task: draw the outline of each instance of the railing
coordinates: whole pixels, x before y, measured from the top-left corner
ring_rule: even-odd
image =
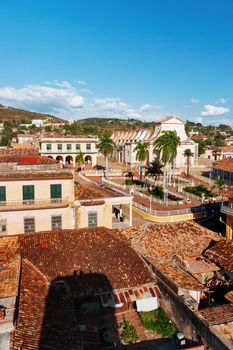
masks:
[[[102,179],[102,182],[105,183],[109,184],[109,185],[114,187],[114,186],[128,191],[129,193],[133,195],[134,194],[141,197],[146,199],[149,201],[159,204],[164,205],[164,201],[139,191],[137,191],[143,188],[140,186],[133,185],[132,187],[127,188],[127,186],[114,182],[109,179]],[[169,200],[165,202],[169,205],[180,205],[185,203],[185,201],[181,199],[180,201],[171,201]],[[170,194],[175,196],[177,195],[173,192],[169,190],[168,191]]]
[[[83,170],[82,169],[81,174],[88,176],[103,176],[104,174],[104,170],[102,169],[98,170]],[[107,173],[109,177],[110,176],[112,175],[110,174],[117,175],[122,175],[122,171],[117,169],[111,169],[111,170],[109,169]]]
[[[6,210],[9,209],[27,209],[49,207],[53,208],[54,207],[59,207],[67,205],[68,207],[69,202],[68,197],[66,198],[47,199],[37,200],[32,200],[12,201],[1,201],[0,204],[0,211]]]
[[[205,211],[205,210],[204,206],[201,206],[184,209],[176,210],[166,210],[168,211],[157,210],[151,209],[140,204],[134,201],[133,202],[133,206],[143,211],[152,215],[159,216],[172,216],[185,214],[196,213],[204,213]]]
[[[231,203],[231,206],[223,205],[221,207],[221,212],[225,214],[227,214],[233,216],[233,206]]]

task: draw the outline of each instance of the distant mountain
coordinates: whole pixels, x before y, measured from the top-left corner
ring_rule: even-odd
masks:
[[[14,120],[18,122],[22,120],[29,122],[33,119],[43,119],[41,120],[49,119],[53,122],[65,122],[66,120],[47,114],[38,113],[15,108],[9,106],[5,106],[0,104],[0,120],[1,122],[6,121],[12,121]]]
[[[84,118],[86,119],[77,120],[76,122],[79,127],[84,128],[93,128],[111,130],[112,132],[118,130],[128,130],[133,129],[135,130],[145,128],[153,127],[155,123],[153,122],[145,122],[135,119],[128,119],[108,118]]]

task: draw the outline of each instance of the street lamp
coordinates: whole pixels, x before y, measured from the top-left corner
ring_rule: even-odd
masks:
[[[165,187],[164,190],[164,202],[167,207],[168,204],[168,200],[167,202],[168,195],[168,191]]]

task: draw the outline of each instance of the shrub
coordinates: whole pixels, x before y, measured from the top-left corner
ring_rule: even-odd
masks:
[[[117,325],[117,327],[122,329],[121,337],[125,343],[134,343],[139,340],[139,338],[134,327],[128,321],[124,320],[123,322]]]
[[[148,312],[140,312],[139,315],[142,323],[146,329],[154,331],[159,334],[165,337],[170,338],[171,338],[176,334],[177,330],[176,325],[172,322],[169,319],[165,312],[162,308],[159,308],[159,309]]]
[[[162,186],[155,186],[150,192],[151,195],[162,199],[164,195],[163,188]]]
[[[126,179],[125,181],[125,185],[130,186],[134,185],[134,181],[131,179]]]
[[[199,185],[195,186],[188,186],[184,188],[184,192],[185,191],[192,194],[196,195],[200,197],[202,197],[202,194],[206,195],[205,196],[205,198],[207,198],[215,196],[215,194],[207,189],[204,185]]]

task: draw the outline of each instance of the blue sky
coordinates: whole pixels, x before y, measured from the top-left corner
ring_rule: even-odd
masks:
[[[228,0],[0,0],[0,103],[22,108],[49,113],[71,119],[97,116],[104,117],[138,118],[144,120],[154,120],[166,115],[174,113],[185,119],[200,121],[206,124],[227,123],[233,125],[233,0]]]

